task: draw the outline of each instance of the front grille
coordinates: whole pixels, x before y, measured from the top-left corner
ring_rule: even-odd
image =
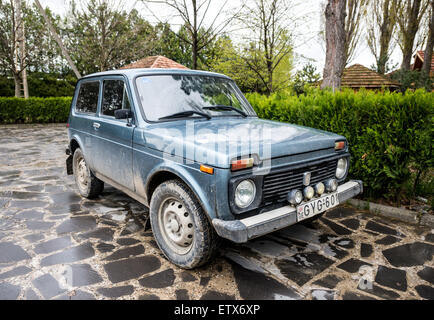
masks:
[[[274,202],[286,201],[286,197],[289,191],[296,189],[303,190],[303,174],[306,172],[311,172],[311,181],[310,185],[313,185],[319,182],[322,182],[330,178],[334,178],[338,159],[325,161],[314,165],[309,165],[305,167],[294,169],[289,168],[285,170],[281,170],[269,174],[264,177],[263,186],[263,205],[267,205]]]

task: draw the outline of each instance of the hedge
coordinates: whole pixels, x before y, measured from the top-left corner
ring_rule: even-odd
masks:
[[[350,145],[351,161],[350,178],[363,180],[365,188],[365,195],[375,197],[381,196],[398,199],[405,193],[413,193],[412,187],[416,185],[420,176],[432,175],[433,170],[434,112],[434,93],[428,93],[423,90],[409,91],[405,93],[376,92],[363,90],[356,92],[349,90],[334,93],[310,88],[305,94],[298,96],[289,92],[282,92],[266,96],[255,93],[246,95],[260,118],[293,123],[337,133],[346,137]],[[0,123],[34,123],[67,122],[71,101],[71,97],[59,98],[37,98],[23,99],[2,97],[0,101]],[[426,188],[429,196],[433,196],[432,183]]]
[[[28,75],[29,96],[34,97],[64,97],[73,96],[75,87],[77,80],[75,77],[40,73],[32,73]],[[0,97],[15,97],[15,87],[13,79],[0,76]]]
[[[357,92],[346,90],[334,93],[317,89],[309,89],[306,94],[298,96],[288,92],[278,93],[268,96],[261,95],[255,93],[246,95],[259,117],[279,121],[292,123],[324,130],[343,135],[349,140],[351,160],[350,178],[363,180],[365,188],[365,195],[377,198],[381,196],[398,200],[406,193],[411,194],[413,190],[415,175],[417,180],[421,176],[431,175],[432,181],[433,163],[433,153],[432,146],[434,139],[434,93],[418,90],[414,92],[409,91],[405,93],[377,92],[364,90]],[[429,195],[434,195],[431,187]]]
[[[68,97],[42,98],[32,98],[26,99],[18,98],[0,97],[0,123],[4,124],[21,123],[61,123],[67,121],[70,109],[72,98]]]

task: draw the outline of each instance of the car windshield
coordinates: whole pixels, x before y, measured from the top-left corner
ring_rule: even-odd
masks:
[[[180,114],[186,117],[201,117],[199,113],[210,115],[211,117],[220,116],[256,116],[254,111],[239,91],[233,81],[220,77],[213,76],[183,75],[154,75],[152,76],[141,76],[136,79],[136,83],[140,100],[147,120],[152,121],[166,121],[172,118],[172,115],[174,120],[180,118]],[[194,111],[197,113],[192,113],[188,111]]]

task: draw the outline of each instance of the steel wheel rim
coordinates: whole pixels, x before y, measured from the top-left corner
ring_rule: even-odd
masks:
[[[88,171],[86,163],[84,159],[85,158],[80,158],[77,162],[77,182],[80,188],[80,189],[85,190],[87,189],[88,183]]]
[[[166,243],[176,254],[180,254],[182,255],[188,253],[192,248],[194,241],[194,221],[191,213],[187,211],[186,207],[184,206],[182,202],[174,198],[165,199],[160,206],[158,214],[159,225],[160,231]]]

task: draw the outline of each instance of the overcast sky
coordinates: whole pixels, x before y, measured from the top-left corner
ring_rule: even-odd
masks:
[[[295,48],[295,53],[296,57],[295,64],[296,69],[300,69],[305,64],[309,61],[315,65],[320,73],[322,73],[325,60],[325,43],[319,40],[317,35],[320,30],[321,8],[321,4],[325,0],[303,0],[301,5],[294,9],[294,14],[307,20],[300,28],[297,32],[303,34],[296,39]],[[163,21],[169,16],[167,9],[162,5],[155,5],[151,6],[153,13],[149,12],[140,1],[132,0],[128,0],[124,9],[128,11],[134,7],[139,10],[146,19],[153,23],[158,22],[154,15],[160,16]],[[358,63],[369,67],[375,63],[375,60],[369,49],[363,35],[354,59],[350,64]],[[67,11],[69,0],[39,0],[43,6],[49,6],[53,12],[63,15]],[[209,13],[209,17],[213,19],[213,15],[218,14],[219,6],[224,0],[214,0],[214,4]],[[395,63],[400,63],[402,58],[399,48],[396,47],[391,59]],[[180,22],[177,18],[171,18],[169,21],[175,29],[179,26]],[[236,5],[238,0],[230,0],[228,4]],[[230,34],[235,38],[240,35],[238,30],[238,33]]]

